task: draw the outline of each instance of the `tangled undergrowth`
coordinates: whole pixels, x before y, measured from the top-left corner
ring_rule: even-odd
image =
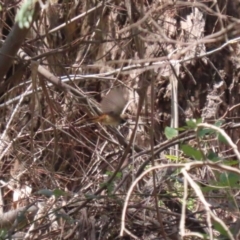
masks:
[[[0,51],[0,96],[1,140],[0,145],[1,197],[0,239],[119,239],[185,239],[239,239],[239,166],[240,162],[239,145],[239,56],[239,17],[237,1],[231,1],[224,6],[221,1],[195,2],[175,1],[92,1],[54,1],[34,3],[35,10],[29,5],[15,1],[1,4],[2,23],[0,27],[3,40]],[[127,117],[127,122],[116,127],[90,122],[91,117],[101,114],[101,101],[114,89],[124,89],[128,102],[123,110]],[[19,44],[15,57],[12,50]]]

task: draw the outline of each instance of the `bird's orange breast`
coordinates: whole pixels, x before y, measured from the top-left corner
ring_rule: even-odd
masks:
[[[90,118],[89,120],[93,122],[98,123],[98,122],[105,125],[110,125],[115,126],[120,124],[121,122],[121,117],[119,116],[112,116],[108,114],[102,114],[102,115]]]

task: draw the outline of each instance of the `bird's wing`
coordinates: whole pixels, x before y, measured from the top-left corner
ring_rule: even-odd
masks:
[[[113,112],[117,114],[121,114],[128,101],[128,93],[126,89],[120,88],[116,88],[114,89],[113,89],[105,96],[101,102],[101,108],[104,113]]]

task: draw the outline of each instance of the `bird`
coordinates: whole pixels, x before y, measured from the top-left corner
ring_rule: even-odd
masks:
[[[115,88],[111,90],[110,90],[109,94],[106,95],[102,100],[100,104],[101,109],[103,113],[97,116],[94,116],[88,119],[91,122],[96,123],[100,123],[104,125],[113,126],[115,127],[126,122],[127,120],[127,116],[122,114],[123,110],[126,105],[128,101],[128,98],[126,89],[120,88]]]

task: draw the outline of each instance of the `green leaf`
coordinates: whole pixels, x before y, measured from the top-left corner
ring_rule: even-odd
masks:
[[[85,199],[99,199],[102,197],[98,195],[88,194],[83,195],[87,198]],[[100,186],[101,186],[101,185],[100,184]]]
[[[196,121],[196,124],[198,124],[202,123],[202,118],[198,118]]]
[[[191,129],[195,129],[197,126],[196,119],[191,119],[187,121],[186,122],[187,126]]]
[[[63,196],[67,195],[66,194],[66,192],[62,190],[58,189],[54,189],[56,190],[53,190],[53,195],[58,198],[58,197]]]
[[[211,191],[216,190],[216,187],[210,186],[206,186],[202,187],[200,186],[201,189],[203,193],[207,193]]]
[[[170,160],[175,161],[175,162],[179,160],[179,157],[172,155],[165,155],[166,158]]]
[[[215,133],[215,131],[211,129],[207,128],[202,128],[197,131],[197,136],[200,137],[200,138],[206,136],[204,135],[209,135]]]
[[[122,177],[122,173],[121,172],[117,172],[116,176],[114,177],[118,179]],[[106,175],[111,177],[113,174],[113,172],[112,171],[108,171],[107,170]]]
[[[237,187],[237,183],[239,180],[239,175],[235,173],[233,173],[229,172],[231,173],[224,173],[220,174],[219,185],[222,186]]]
[[[6,239],[8,232],[6,229],[0,229],[0,239]]]
[[[225,120],[219,120],[217,121],[216,121],[214,125],[218,127],[222,126],[225,122]]]
[[[47,196],[45,197],[50,197],[54,195],[56,197],[67,195],[65,194],[67,193],[62,190],[58,189],[53,190],[47,189],[39,189],[41,190],[37,191],[37,194]]]
[[[180,127],[178,128],[174,128],[175,130],[183,132],[181,131],[185,131],[189,129],[186,127]]]
[[[225,230],[221,224],[215,221],[213,221],[214,229],[218,231],[222,236],[229,237],[227,231]]]
[[[36,1],[32,0],[27,0],[25,1],[24,1],[17,13],[15,19],[15,20],[19,25],[20,28],[25,28],[23,27],[29,28],[33,18]]]
[[[221,160],[221,158],[214,152],[210,150],[207,155],[207,158],[211,161],[215,162]]]
[[[166,127],[165,130],[165,137],[166,135],[167,139],[171,139],[177,136],[178,135],[178,131],[175,129],[170,127]]]
[[[109,183],[105,186],[107,186],[107,191],[108,195],[111,195],[114,189],[114,185],[111,181],[111,183]]]
[[[224,165],[230,166],[234,166],[239,165],[239,161],[237,160],[230,160],[228,159],[223,161]]]
[[[184,153],[186,155],[190,157],[195,159],[196,160],[202,160],[203,158],[201,151],[198,150],[194,148],[189,145],[181,145],[181,149]]]
[[[53,191],[48,189],[41,189],[37,191],[37,194],[46,196],[47,197],[51,197],[53,195]]]
[[[222,134],[218,133],[218,141],[224,143],[224,144],[228,144],[228,142],[224,136]]]
[[[105,187],[107,191],[108,195],[111,195],[114,189],[114,183],[113,182],[107,183],[109,182],[105,182],[100,184],[101,187]]]

